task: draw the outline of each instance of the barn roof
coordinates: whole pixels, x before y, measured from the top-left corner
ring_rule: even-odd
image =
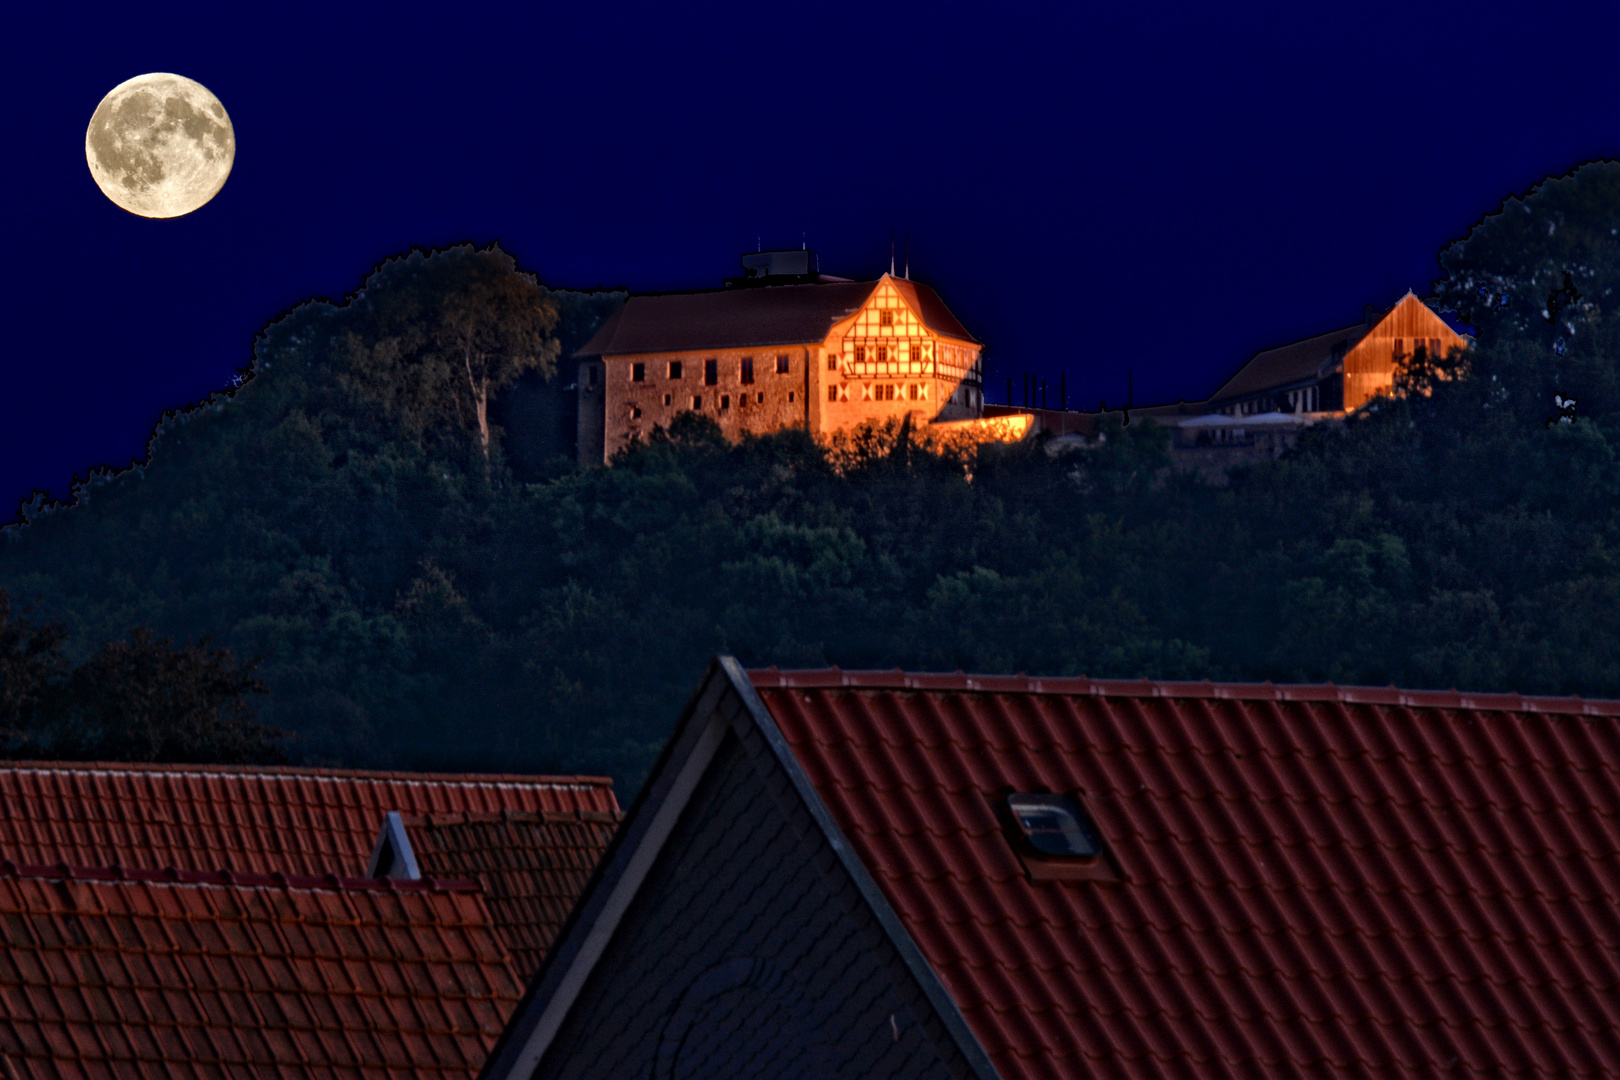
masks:
[[[433,814],[402,818],[420,870],[427,877],[472,878],[482,885],[493,924],[512,957],[518,978],[525,982],[536,972],[606,848],[622,815],[616,811],[578,810],[568,811]]]
[[[947,989],[1003,1078],[1314,1075],[1613,1075],[1620,1057],[1620,703],[1318,686],[1284,687],[769,670],[750,673],[760,697],[816,792]],[[1031,881],[992,810],[1007,791],[1080,791],[1121,880]]]
[[[473,882],[384,883],[351,879],[32,867],[6,862],[0,866],[0,1056],[7,1076],[164,1078],[279,1077],[288,1080],[411,1080],[469,1076],[478,1068],[521,990]]]
[[[1332,363],[1366,335],[1370,328],[1365,322],[1258,353],[1212,395],[1209,402],[1215,404],[1238,399],[1261,393],[1313,382],[1326,373]]]
[[[390,810],[407,814],[583,811],[613,813],[619,810],[608,778],[402,773],[281,767],[0,762],[0,857],[22,863],[162,867],[210,871],[225,868],[240,872],[309,874],[364,873],[385,814]]]
[[[1359,688],[816,671],[744,671],[723,656],[701,686],[483,1075],[527,1076],[554,1036],[728,730],[752,747],[757,769],[782,769],[778,798],[799,800],[940,1022],[941,1035],[980,1080],[1055,1080],[1060,1077],[1405,1076],[1449,1074],[1610,1076],[1620,1063],[1620,702]],[[1103,853],[1087,861],[1041,860],[1000,810],[1010,792],[1067,794],[1091,816]]]
[[[816,344],[825,340],[833,325],[860,309],[880,281],[792,285],[633,296],[621,304],[576,356],[599,356]],[[890,280],[929,328],[939,334],[969,342],[975,341],[930,286],[891,276]]]

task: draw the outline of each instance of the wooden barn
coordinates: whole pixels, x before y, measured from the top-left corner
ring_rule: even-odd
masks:
[[[1449,327],[1410,290],[1388,313],[1379,318],[1371,311],[1362,323],[1258,353],[1209,399],[1206,410],[1237,417],[1276,412],[1296,414],[1355,411],[1377,397],[1392,394],[1395,370],[1419,352],[1442,357],[1452,349],[1466,347],[1469,340]]]

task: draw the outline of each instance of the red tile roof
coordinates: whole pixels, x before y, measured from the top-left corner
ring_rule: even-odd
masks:
[[[0,857],[22,863],[135,866],[293,874],[364,873],[386,812],[395,809],[403,814],[584,811],[614,813],[618,810],[609,779],[601,778],[397,773],[274,767],[0,762]]]
[[[577,810],[536,813],[508,812],[497,814],[436,814],[404,819],[412,848],[423,875],[475,879],[482,884],[493,925],[511,953],[519,980],[526,982],[537,971],[606,848],[622,815],[618,812]]]
[[[474,882],[385,883],[352,879],[25,867],[0,863],[0,1063],[5,1077],[112,1078],[237,1078],[399,1080],[473,1076],[522,992]]]
[[[766,670],[749,675],[803,769],[1003,1077],[1562,1076],[1614,1076],[1620,1063],[1620,702],[1319,686],[1227,685]],[[1029,881],[991,809],[999,792],[1043,788],[1080,793],[1124,877],[1122,881]]]

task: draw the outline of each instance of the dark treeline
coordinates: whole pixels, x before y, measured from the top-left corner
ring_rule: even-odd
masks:
[[[1290,457],[1242,472],[1218,490],[1169,471],[1165,432],[1142,422],[1112,433],[1104,446],[1054,458],[1039,444],[935,452],[901,429],[867,430],[827,448],[794,431],[732,445],[696,416],[623,454],[610,469],[576,471],[561,458],[517,462],[478,394],[545,379],[595,328],[614,298],[548,290],[522,275],[499,250],[420,253],[384,265],[347,304],[308,303],[266,329],[242,390],[166,421],[144,470],[84,484],[73,508],[29,507],[0,550],[0,585],[37,620],[61,620],[86,650],[145,626],[185,641],[204,635],[259,665],[258,722],[294,733],[283,749],[296,760],[381,767],[607,772],[631,795],[711,653],[733,652],[746,663],[1358,683],[1620,697],[1620,315],[1620,166],[1599,163],[1512,201],[1443,253],[1439,299],[1479,332],[1476,348],[1404,371],[1405,394],[1336,429],[1313,428]]]

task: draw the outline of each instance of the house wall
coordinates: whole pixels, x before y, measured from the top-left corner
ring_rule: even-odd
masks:
[[[635,1077],[838,1077],[937,1078],[968,1076],[967,1065],[953,1048],[941,1056],[942,1027],[801,805],[790,802],[785,775],[761,773],[752,760],[769,752],[729,733],[534,1074],[535,1080]]]
[[[577,452],[582,463],[599,463],[604,460],[605,410],[606,393],[605,382],[605,365],[601,360],[591,359],[580,362],[577,376],[578,430]]]
[[[1392,394],[1396,365],[1414,353],[1420,343],[1427,349],[1430,342],[1437,342],[1442,355],[1452,348],[1466,346],[1466,340],[1452,330],[1420,300],[1409,294],[1369,331],[1345,356],[1343,367],[1343,408],[1354,411],[1376,396]]]
[[[681,412],[696,411],[717,421],[728,439],[737,440],[745,433],[760,434],[791,427],[805,427],[808,421],[806,382],[807,356],[816,350],[803,346],[670,352],[610,357],[606,362],[605,437],[601,462],[623,447],[634,436],[649,437],[656,425],[666,428]],[[743,360],[753,360],[753,382],[743,383]],[[716,384],[705,383],[705,364],[715,363]],[[788,373],[777,372],[777,357],[787,357]],[[673,379],[669,373],[672,362],[681,364],[681,376]],[[634,380],[636,364],[643,365],[643,381]]]

